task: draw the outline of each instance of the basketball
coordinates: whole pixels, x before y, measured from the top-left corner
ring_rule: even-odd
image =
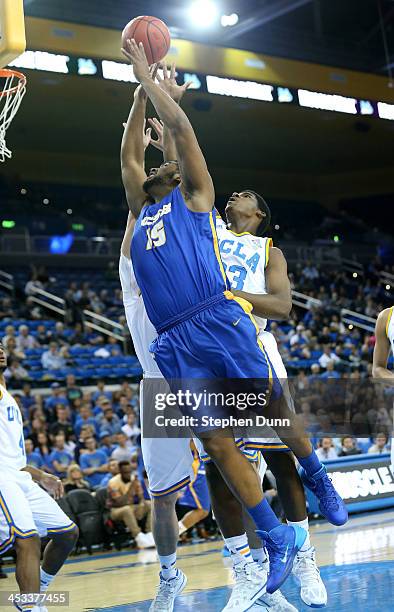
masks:
[[[165,23],[161,20],[152,16],[139,16],[130,21],[125,27],[122,34],[122,47],[127,49],[127,40],[134,38],[137,43],[143,42],[146,55],[149,65],[159,62],[166,56],[170,47],[170,43],[171,39],[169,31]]]

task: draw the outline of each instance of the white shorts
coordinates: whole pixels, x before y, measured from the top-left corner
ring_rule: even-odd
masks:
[[[259,333],[259,338],[263,344],[264,348],[278,379],[287,381],[287,372],[277,346],[277,344],[273,334],[267,331],[263,331]],[[243,440],[245,450],[278,451],[290,451],[287,445],[286,445],[279,440],[277,436],[272,435],[272,438],[269,434],[270,427],[267,427],[267,436],[260,438],[249,437]],[[293,405],[292,399],[290,395],[287,385],[285,386],[284,392],[288,400],[289,405]]]
[[[0,476],[0,555],[14,545],[15,538],[27,538],[37,535],[44,537],[48,535],[72,531],[76,526],[59,506],[54,499],[33,481],[30,474],[24,471],[17,471],[13,472],[2,472]]]
[[[141,444],[143,460],[149,483],[149,489],[152,497],[162,497],[173,493],[188,485],[194,477],[193,465],[193,456],[190,444],[191,438],[145,438],[142,431]],[[144,411],[143,400],[143,381],[140,382],[140,419],[142,424],[144,422],[143,411]]]

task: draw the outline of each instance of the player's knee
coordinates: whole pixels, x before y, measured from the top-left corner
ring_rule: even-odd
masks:
[[[41,542],[40,538],[38,534],[31,537],[25,538],[20,537],[16,536],[14,544],[17,555],[22,554],[35,554],[39,559],[41,554]]]
[[[156,514],[168,513],[174,510],[176,502],[177,497],[177,493],[169,495],[158,497],[152,497],[152,505],[153,509]]]
[[[201,442],[203,442],[204,449],[209,456],[215,461],[219,461],[229,454],[229,452],[237,450],[234,440],[230,438],[218,437],[214,438],[205,439]]]
[[[64,548],[72,550],[77,542],[79,537],[79,528],[75,525],[73,529],[69,531],[53,535],[53,541]]]

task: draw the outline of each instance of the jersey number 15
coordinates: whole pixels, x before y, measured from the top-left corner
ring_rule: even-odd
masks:
[[[146,251],[154,248],[159,247],[164,245],[166,241],[166,236],[163,218],[151,228],[147,229],[147,240]]]

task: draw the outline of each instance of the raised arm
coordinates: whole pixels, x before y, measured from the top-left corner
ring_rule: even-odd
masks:
[[[241,291],[232,291],[236,295],[242,297],[252,303],[253,307],[253,312],[258,316],[275,320],[282,320],[288,318],[292,307],[291,289],[289,280],[287,274],[287,262],[281,250],[272,246],[269,250],[269,260],[266,269],[266,282],[267,294],[253,294]]]
[[[134,66],[134,73],[154,105],[159,117],[170,131],[174,139],[177,152],[182,182],[181,188],[190,209],[200,212],[210,212],[213,208],[215,196],[213,183],[193,129],[186,115],[176,102],[154,81],[150,73],[144,50],[143,44],[137,45],[135,41],[131,39],[128,43],[128,49],[122,51]]]
[[[375,343],[373,355],[373,363],[372,374],[374,378],[389,379],[394,380],[394,372],[387,369],[387,363],[390,351],[390,342],[387,335],[387,329],[390,315],[392,316],[393,309],[387,308],[380,313],[377,320],[375,328]]]

